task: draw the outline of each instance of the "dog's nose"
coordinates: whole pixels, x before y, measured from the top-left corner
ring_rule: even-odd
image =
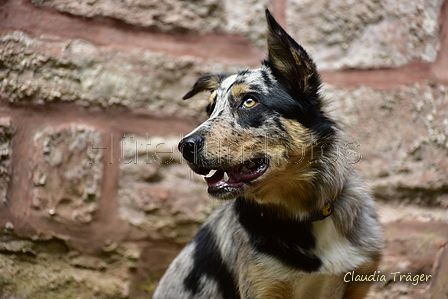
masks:
[[[198,135],[192,135],[186,137],[179,142],[178,147],[179,150],[182,154],[185,159],[191,163],[196,163],[197,161],[197,153],[202,149],[204,144],[204,138]]]

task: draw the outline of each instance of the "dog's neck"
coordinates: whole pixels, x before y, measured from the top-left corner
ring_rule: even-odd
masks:
[[[248,202],[247,206],[248,205],[256,209],[254,213],[258,213],[261,215],[274,215],[278,218],[296,220],[302,222],[312,222],[324,220],[328,217],[333,213],[334,203],[336,201],[340,191],[335,191],[332,197],[329,197],[325,202],[323,206],[319,205],[312,209],[307,211],[294,209],[288,204],[268,203],[261,203],[255,199],[252,199],[248,197],[241,197],[237,198],[237,201],[243,201]],[[296,198],[297,201],[301,199]]]
[[[315,221],[324,219],[332,213],[333,204],[343,188],[346,174],[342,171],[338,174],[336,169],[332,167],[321,166],[318,170],[303,170],[299,167],[285,170],[269,180],[270,184],[266,184],[255,190],[255,192],[246,195],[246,198],[272,210],[280,217],[286,219],[304,220],[311,219]]]

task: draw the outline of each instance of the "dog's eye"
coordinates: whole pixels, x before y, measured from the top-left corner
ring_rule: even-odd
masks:
[[[258,103],[257,100],[254,99],[250,97],[244,100],[243,105],[246,108],[250,108],[254,106]]]

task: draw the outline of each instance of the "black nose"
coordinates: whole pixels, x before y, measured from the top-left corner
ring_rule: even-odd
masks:
[[[178,147],[179,150],[182,154],[185,159],[191,163],[197,163],[197,158],[198,152],[202,149],[204,144],[204,140],[201,136],[197,135],[192,135],[186,137],[179,142]]]

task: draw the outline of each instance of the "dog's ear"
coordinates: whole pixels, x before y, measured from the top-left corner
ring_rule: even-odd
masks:
[[[264,63],[271,68],[275,77],[287,87],[292,94],[302,93],[313,94],[317,93],[320,86],[320,76],[317,71],[315,64],[303,48],[289,35],[285,31],[277,22],[268,10],[266,10],[266,15],[268,26],[267,38],[268,48],[268,58]]]
[[[202,91],[210,91],[210,92],[214,91],[227,76],[228,75],[220,74],[215,74],[211,75],[207,75],[200,78],[199,78],[187,94],[184,95],[183,98],[185,100],[190,98]]]

